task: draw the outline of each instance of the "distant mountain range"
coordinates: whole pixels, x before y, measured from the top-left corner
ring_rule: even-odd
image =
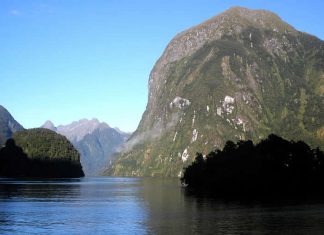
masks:
[[[0,146],[3,146],[5,142],[7,139],[12,137],[13,133],[20,130],[24,130],[23,126],[18,123],[12,116],[4,107],[0,105]]]
[[[86,175],[98,175],[109,163],[131,134],[123,132],[117,128],[112,128],[107,124],[103,122],[100,122],[96,119],[88,120],[83,118],[82,120],[73,122],[67,125],[60,125],[56,127],[51,121],[46,121],[41,127],[51,130],[66,137],[71,142],[81,155],[81,164]],[[23,126],[16,121],[8,111],[7,109],[0,105],[0,146],[4,146],[7,139],[12,138],[14,133],[18,131],[24,130]]]
[[[272,133],[289,140],[302,140],[313,147],[324,147],[324,42],[314,36],[298,31],[272,12],[235,7],[198,25],[178,34],[171,41],[155,65],[149,77],[149,89],[148,104],[137,129],[126,144],[124,149],[106,174],[130,176],[180,176],[183,168],[191,163],[198,151],[205,155],[216,148],[222,149],[227,140],[237,141],[250,139],[256,143]]]
[[[118,152],[121,147],[131,134],[125,133],[116,128],[112,128],[107,124],[103,122],[100,122],[96,119],[89,120],[87,119],[83,119],[67,125],[60,125],[56,127],[51,121],[47,121],[40,127],[49,129],[67,137],[72,143],[81,155],[81,164],[86,175],[98,175],[110,161],[116,152]]]
[[[78,177],[84,176],[80,162],[80,155],[67,138],[54,132],[42,128],[36,129],[29,129],[25,130],[12,116],[4,107],[0,105],[0,176],[9,177]]]

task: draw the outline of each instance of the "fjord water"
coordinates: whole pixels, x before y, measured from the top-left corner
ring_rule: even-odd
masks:
[[[22,180],[0,179],[0,234],[243,234],[258,233],[265,234],[279,233],[298,234],[321,234],[324,230],[324,200],[286,200],[278,202],[234,201],[198,197],[188,194],[181,188],[178,179],[122,178],[99,177],[94,178],[48,180]]]

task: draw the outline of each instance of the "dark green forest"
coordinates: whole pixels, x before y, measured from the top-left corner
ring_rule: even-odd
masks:
[[[271,133],[267,138],[256,144],[249,140],[235,143],[231,141],[227,141],[223,149],[210,152],[207,156],[197,153],[196,159],[191,165],[184,169],[184,173],[181,182],[186,185],[188,190],[201,193],[210,193],[214,195],[225,195],[238,196],[243,195],[256,196],[261,195],[268,196],[275,195],[279,196],[284,194],[293,195],[303,195],[307,194],[311,195],[324,192],[324,154],[319,148],[311,149],[307,144],[302,141],[295,142],[286,140]]]
[[[37,177],[54,178],[65,177],[82,177],[84,175],[80,161],[79,153],[75,149],[71,143],[63,136],[49,130],[39,128],[37,129],[33,129],[16,132],[12,139],[8,139],[5,146],[0,151],[0,176],[9,177]]]

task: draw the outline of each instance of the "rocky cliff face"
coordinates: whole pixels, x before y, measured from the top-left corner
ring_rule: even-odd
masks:
[[[84,171],[86,175],[98,175],[110,161],[115,153],[120,150],[121,147],[128,138],[129,134],[120,131],[110,127],[104,122],[100,122],[96,119],[89,120],[87,119],[83,119],[78,121],[73,122],[67,125],[61,125],[57,127],[50,121],[46,121],[42,127],[52,130],[60,134],[65,136],[72,142],[74,146],[79,152],[81,156],[81,163]]]
[[[324,147],[324,42],[313,36],[298,31],[283,21],[276,15],[267,11],[251,10],[243,8],[233,8],[201,24],[179,34],[172,40],[152,70],[149,80],[149,97],[147,107],[137,129],[128,142],[123,152],[105,174],[141,176],[178,176],[182,169],[194,159],[196,152],[207,153],[216,148],[221,148],[227,140],[251,139],[255,142],[273,132],[287,139],[301,139],[313,146]]]
[[[0,105],[0,147],[4,144],[7,139],[11,138],[14,132],[25,129],[12,117],[12,116],[4,107]]]

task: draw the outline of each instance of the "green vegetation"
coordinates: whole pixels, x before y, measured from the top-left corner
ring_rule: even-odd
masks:
[[[255,196],[269,196],[274,195],[279,196],[285,194],[295,195],[308,194],[312,195],[319,192],[324,193],[324,153],[318,149],[311,149],[308,145],[301,141],[295,142],[285,140],[275,135],[270,135],[255,146],[251,140],[237,142],[227,141],[223,150],[218,150],[210,152],[207,156],[203,157],[201,153],[197,153],[197,156],[194,162],[184,170],[184,174],[181,180],[183,184],[187,185],[188,189],[200,193],[212,193],[215,195],[229,195],[237,197],[244,195]]]
[[[36,159],[46,159],[50,160],[59,159],[63,159],[71,161],[79,161],[80,159],[79,154],[67,138],[52,131],[47,129],[40,128],[37,128],[24,131],[19,131],[13,134],[13,138],[18,146],[20,146],[29,158]]]
[[[235,142],[248,139],[257,142],[272,133],[296,141],[301,139],[312,147],[324,148],[324,107],[323,92],[324,64],[323,41],[307,34],[297,31],[271,13],[237,8],[236,10],[223,13],[221,17],[216,17],[198,26],[185,31],[174,38],[151,72],[148,104],[138,128],[129,141],[137,143],[119,155],[106,174],[133,176],[170,176],[175,177],[181,174],[182,169],[193,161],[197,151],[205,155],[216,148],[222,148],[228,139]],[[180,108],[169,105],[177,96],[190,101],[190,105]],[[195,139],[193,133],[198,133]]]
[[[6,144],[7,145],[0,150],[0,176],[13,177],[80,177],[84,176],[80,162],[79,154],[72,145],[65,137],[46,129],[39,128],[37,129],[33,129],[16,132],[13,136],[13,139],[7,140]]]

